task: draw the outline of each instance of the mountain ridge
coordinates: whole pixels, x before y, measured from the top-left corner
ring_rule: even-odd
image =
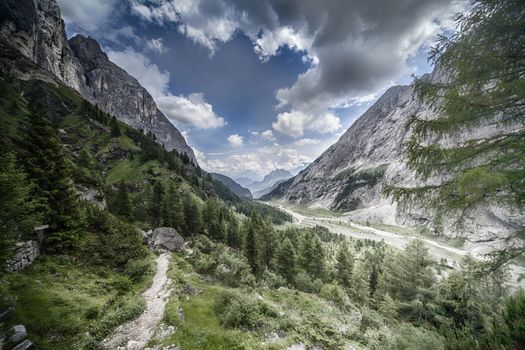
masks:
[[[88,101],[95,104],[104,112],[113,115],[118,119],[135,128],[150,132],[169,150],[175,149],[180,153],[186,153],[193,162],[197,163],[193,150],[188,146],[182,134],[164,115],[157,107],[151,95],[138,81],[121,68],[109,60],[95,39],[79,35],[67,40],[64,22],[61,17],[60,8],[55,0],[20,1],[5,0],[0,5],[0,40],[40,67],[54,75],[59,81],[72,88]],[[32,74],[41,74],[27,69],[22,69],[14,62],[10,62],[4,56],[3,66],[11,73],[26,80],[32,78]]]

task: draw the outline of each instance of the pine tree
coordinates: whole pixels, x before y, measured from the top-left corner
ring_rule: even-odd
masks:
[[[128,192],[125,185],[123,181],[121,181],[118,187],[115,202],[115,214],[125,218],[129,221],[133,220],[133,216],[131,203],[129,197]]]
[[[291,285],[294,283],[295,269],[295,251],[293,246],[291,242],[288,238],[285,238],[278,248],[276,254],[276,269],[279,274],[284,277],[288,284]]]
[[[152,225],[157,226],[160,224],[161,212],[162,205],[164,198],[164,190],[161,181],[156,181],[153,186],[152,195],[150,200],[149,207],[150,221]]]
[[[357,264],[352,275],[350,295],[355,302],[365,305],[369,303],[369,284],[368,279],[369,277],[363,264]]]
[[[346,240],[343,240],[339,246],[338,252],[337,252],[335,268],[336,274],[336,279],[340,285],[346,288],[350,288],[353,269],[353,258],[350,253],[347,245]]]
[[[110,135],[115,138],[119,137],[122,135],[120,127],[115,117],[114,117],[112,118],[111,119],[111,125],[110,123],[111,128]]]
[[[186,235],[187,232],[184,214],[184,209],[179,192],[172,183],[170,183],[165,197],[163,203],[161,210],[161,217],[162,225],[174,228],[183,235]]]
[[[229,221],[226,240],[227,245],[233,248],[241,248],[242,246],[242,237],[238,222],[236,218],[232,215]]]
[[[48,243],[56,250],[71,248],[76,243],[77,237],[77,230],[82,223],[77,196],[73,187],[70,175],[70,165],[55,130],[41,112],[34,107],[29,116],[23,123],[19,133],[20,137],[18,144],[18,156],[30,180],[34,183],[33,194],[36,198],[42,198],[45,204],[44,221],[49,223],[51,233],[48,237]]]
[[[26,175],[17,164],[15,156],[11,151],[6,153],[0,153],[0,256],[5,257],[9,255],[8,249],[12,247],[15,242],[19,240],[22,235],[32,233],[33,226],[41,222],[41,216],[37,209],[37,204],[35,199],[31,198],[31,187]],[[0,265],[4,262],[2,258],[0,258]]]
[[[259,260],[258,249],[258,244],[256,234],[256,230],[253,224],[250,219],[250,222],[247,222],[245,228],[244,253],[251,268],[252,272],[256,275],[258,275],[261,269],[261,265]]]
[[[525,204],[525,140],[523,71],[525,64],[523,32],[525,25],[525,7],[522,0],[474,0],[472,8],[467,15],[458,17],[458,31],[450,37],[441,37],[431,56],[436,69],[446,73],[446,80],[437,82],[427,79],[415,80],[415,89],[423,103],[431,105],[436,114],[432,116],[413,116],[408,126],[412,129],[412,136],[407,145],[408,164],[424,181],[435,175],[445,179],[439,183],[431,182],[421,187],[411,188],[385,186],[386,193],[403,203],[412,202],[435,209],[439,215],[456,216],[458,225],[462,226],[462,219],[469,213],[475,213],[479,206],[498,204],[522,209]],[[509,260],[525,252],[525,247],[510,246],[495,253],[495,259],[490,270],[494,270]],[[479,126],[490,128],[491,134],[481,140],[467,133]],[[466,138],[460,144],[450,145],[449,138],[461,132]],[[525,228],[522,224],[514,235],[519,238],[525,238]]]
[[[184,209],[185,215],[185,221],[187,229],[187,236],[194,236],[203,233],[203,223],[202,210],[199,204],[190,192],[186,194],[185,203],[186,205]]]

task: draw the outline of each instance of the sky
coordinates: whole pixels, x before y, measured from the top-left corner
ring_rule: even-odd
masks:
[[[182,133],[195,152],[201,167],[208,171],[221,173],[235,178],[243,176],[258,180],[274,169],[281,168],[295,172],[305,167],[336,141],[367,108],[390,86],[411,83],[413,74],[418,76],[433,70],[427,60],[429,48],[439,34],[450,33],[454,28],[454,16],[466,8],[464,0],[140,0],[58,0],[69,37],[79,33],[96,38],[110,59],[136,78],[153,96],[159,108]]]

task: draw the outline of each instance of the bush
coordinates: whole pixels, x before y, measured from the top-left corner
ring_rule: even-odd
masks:
[[[318,279],[312,281],[311,277],[306,272],[302,271],[296,276],[295,282],[295,286],[298,290],[309,293],[318,293],[324,284]]]
[[[149,275],[154,272],[154,268],[151,261],[148,259],[142,259],[138,260],[129,260],[125,267],[124,272],[134,283],[141,281],[144,277]]]
[[[251,286],[255,286],[256,280],[251,271],[250,267],[247,262],[245,257],[235,253],[228,249],[224,249],[218,256],[216,260],[217,264],[214,273],[216,277],[227,285],[233,287],[238,287],[242,285]]]
[[[263,325],[270,320],[278,317],[277,311],[270,305],[262,300],[257,300],[236,290],[229,290],[220,293],[215,301],[214,308],[221,324],[230,328],[244,328],[253,329]]]
[[[220,294],[216,300],[214,305],[215,311],[220,321],[224,326],[232,328],[242,328],[240,327],[254,328],[257,322],[257,305],[252,299],[236,291],[225,291]]]
[[[347,307],[351,306],[350,300],[348,296],[339,285],[333,284],[325,284],[321,289],[319,296],[343,308],[347,308]]]

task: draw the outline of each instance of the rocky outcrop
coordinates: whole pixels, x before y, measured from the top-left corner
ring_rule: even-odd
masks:
[[[174,228],[165,227],[155,228],[157,229],[142,232],[143,238],[144,240],[152,250],[174,252],[179,252],[183,250],[185,246],[185,241],[178,233]]]
[[[152,97],[138,81],[108,59],[96,40],[79,35],[68,41],[58,5],[55,0],[5,0],[0,3],[0,40],[2,48],[1,57],[12,60],[13,67],[17,65],[18,57],[4,54],[11,50],[15,50],[22,56],[56,77],[59,81],[72,88],[89,101],[98,105],[101,110],[115,116],[120,120],[135,128],[150,132],[169,150],[175,149],[180,153],[186,153],[196,164],[196,159],[193,152],[178,129],[174,127],[157,107]],[[28,71],[26,67],[17,67],[16,71],[10,68],[11,73],[16,73],[21,79],[43,79],[42,74],[36,70]]]
[[[26,241],[24,242],[20,242],[15,245],[15,250],[14,254],[6,263],[6,270],[10,272],[15,272],[23,270],[27,267],[32,264],[35,259],[39,256],[40,250],[38,243],[35,241]]]
[[[423,183],[407,166],[405,162],[406,149],[404,145],[411,135],[410,129],[406,127],[410,117],[417,114],[419,118],[432,118],[435,114],[429,106],[422,104],[415,94],[412,86],[395,86],[388,90],[343,134],[341,138],[310,165],[293,178],[281,184],[263,199],[278,198],[315,207],[334,209],[346,212],[345,216],[358,221],[382,222],[388,224],[426,227],[448,237],[462,237],[466,239],[466,248],[481,254],[500,247],[509,235],[525,225],[525,216],[518,209],[499,205],[489,205],[472,208],[467,212],[462,213],[463,227],[457,227],[458,218],[451,214],[440,222],[435,222],[436,213],[418,204],[399,205],[383,195],[384,184],[402,187],[418,187],[430,183],[436,184],[445,180],[447,174],[440,174]],[[479,125],[473,130],[458,133],[443,140],[426,140],[431,143],[439,142],[442,146],[449,147],[460,144],[469,139],[484,139],[506,131],[490,125]],[[443,75],[436,72],[423,78],[438,82],[447,78]]]

